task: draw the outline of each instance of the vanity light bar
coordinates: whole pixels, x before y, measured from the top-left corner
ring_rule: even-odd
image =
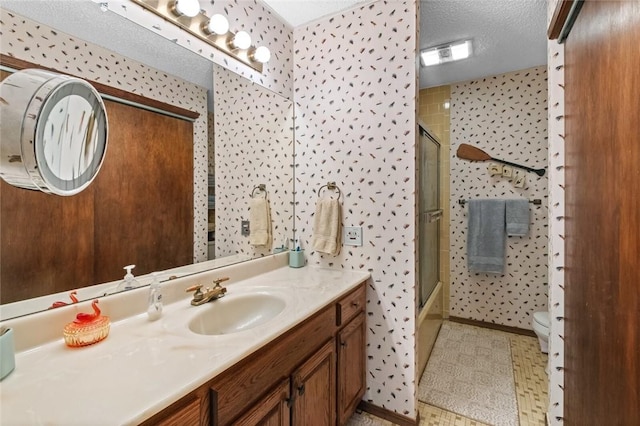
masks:
[[[270,57],[270,53],[265,55],[264,50],[268,51],[267,47],[253,47],[249,38],[248,47],[246,43],[248,35],[245,31],[240,31],[236,34],[228,31],[220,34],[221,30],[214,30],[210,25],[209,17],[201,11],[192,17],[176,12],[176,0],[130,0],[179,27],[203,41],[261,73],[263,69],[263,63],[267,62]],[[210,18],[219,24],[217,28],[224,17],[220,15],[214,15]],[[178,0],[182,2],[189,3],[198,0]],[[235,39],[239,35],[244,44]],[[241,47],[236,47],[238,43]]]

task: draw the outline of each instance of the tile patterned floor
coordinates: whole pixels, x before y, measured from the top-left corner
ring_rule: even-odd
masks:
[[[548,382],[545,370],[547,363],[547,355],[541,353],[537,339],[533,337],[518,335],[494,330],[495,333],[502,333],[510,339],[520,423],[520,426],[544,426],[548,400]],[[485,424],[427,404],[419,401],[420,426],[487,426]],[[392,426],[392,423],[364,412],[356,413],[350,420],[347,426]]]

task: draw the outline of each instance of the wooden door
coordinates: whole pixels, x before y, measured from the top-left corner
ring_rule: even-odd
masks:
[[[345,425],[353,413],[365,392],[366,380],[365,361],[366,363],[366,351],[365,338],[366,334],[365,321],[365,315],[362,313],[356,317],[339,333],[337,341],[338,346],[337,367],[337,402],[338,424]]]
[[[292,380],[293,405],[292,414],[292,424],[298,426],[324,426],[335,425],[336,419],[335,401],[336,397],[335,378],[335,340],[331,339],[317,352],[293,373]]]
[[[253,426],[257,425],[264,426],[289,426],[291,417],[289,401],[290,401],[290,380],[287,378],[278,385],[264,397],[257,401],[249,411],[232,424],[238,426]]]
[[[640,420],[640,226],[640,167],[640,1],[585,1],[565,44],[566,146],[566,271],[565,294],[565,425],[637,425]]]
[[[95,282],[104,282],[119,278],[125,265],[135,264],[134,276],[193,263],[193,159],[192,124],[186,121],[118,103],[106,101],[106,106],[110,125],[107,157],[93,185],[97,195],[95,199]]]

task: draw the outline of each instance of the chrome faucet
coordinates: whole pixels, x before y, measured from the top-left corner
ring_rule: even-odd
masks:
[[[206,287],[203,289],[201,284],[199,285],[192,286],[186,289],[186,293],[187,292],[195,291],[193,295],[193,299],[191,301],[191,305],[198,306],[206,303],[220,298],[224,296],[227,291],[227,288],[220,285],[220,283],[229,280],[229,277],[223,277],[225,278],[220,278],[213,281],[214,287],[210,288]]]

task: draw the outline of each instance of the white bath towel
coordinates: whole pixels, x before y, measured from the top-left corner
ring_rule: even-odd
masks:
[[[313,249],[319,252],[329,254],[334,256],[340,254],[341,244],[341,207],[338,199],[322,198],[317,201],[314,219],[313,236],[312,243]]]
[[[269,250],[271,247],[271,239],[272,241],[270,208],[268,199],[264,197],[259,196],[251,199],[249,216],[250,222],[250,244],[256,246],[264,246]]]

